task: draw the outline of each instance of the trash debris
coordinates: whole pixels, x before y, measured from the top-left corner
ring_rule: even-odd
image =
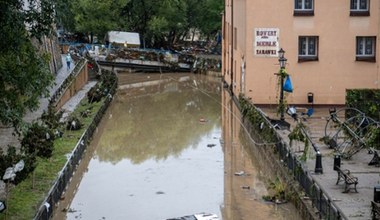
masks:
[[[217,145],[215,144],[207,144],[207,147],[211,148]]]
[[[283,204],[289,202],[285,199],[281,199],[274,197],[276,196],[271,196],[267,195],[262,197],[265,201],[270,202],[277,204]]]
[[[242,189],[250,189],[250,186],[242,186]]]
[[[243,171],[239,171],[241,172],[235,172],[235,174],[233,175],[238,176],[242,176],[246,173]]]
[[[201,214],[197,214],[193,215],[195,216],[197,220],[219,220],[218,216],[215,214],[210,214],[202,213]]]
[[[64,208],[60,211],[65,212],[72,213],[77,212],[77,210],[70,208]]]
[[[204,123],[208,121],[209,120],[203,119],[205,118],[201,118],[200,117],[199,122]]]
[[[199,213],[197,214],[191,215],[175,218],[165,219],[168,220],[220,220],[218,216],[216,214],[206,213]]]
[[[282,204],[287,203],[287,200],[283,200],[277,199],[273,202],[276,204]]]

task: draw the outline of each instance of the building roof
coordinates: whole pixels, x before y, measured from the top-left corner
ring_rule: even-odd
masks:
[[[131,32],[113,31],[109,31],[106,35],[105,40],[111,43],[116,43],[123,44],[125,43],[135,45],[140,45],[140,42],[139,33]]]

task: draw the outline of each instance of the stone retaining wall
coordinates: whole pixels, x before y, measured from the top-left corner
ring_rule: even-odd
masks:
[[[88,75],[87,60],[83,58],[76,64],[76,65],[74,69],[67,78],[57,90],[55,94],[54,93],[50,100],[50,104],[54,106],[57,111],[61,109],[61,107],[83,87],[88,81]]]

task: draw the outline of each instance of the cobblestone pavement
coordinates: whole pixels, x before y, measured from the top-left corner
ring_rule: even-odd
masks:
[[[314,172],[316,163],[315,156],[316,155],[312,147],[309,148],[309,153],[306,165],[314,181],[320,185],[322,189],[328,196],[331,202],[335,203],[338,208],[350,219],[371,219],[371,202],[374,198],[374,187],[380,183],[380,167],[367,165],[373,157],[373,154],[369,154],[368,150],[364,149],[353,155],[351,159],[341,159],[341,169],[346,169],[350,170],[352,175],[358,177],[357,193],[352,190],[348,193],[343,193],[344,189],[344,183],[342,182],[336,185],[338,176],[337,172],[333,170],[335,151],[327,146],[319,139],[326,135],[324,131],[329,113],[329,108],[315,108],[314,114],[310,117],[306,117],[304,122],[314,143],[318,146],[322,155],[322,162],[323,174],[317,174]],[[291,147],[293,151],[301,157],[305,144],[300,142],[295,144]],[[276,110],[274,106],[273,108],[261,108],[270,118],[275,119],[280,118],[275,114]],[[288,134],[291,132],[287,130],[278,130],[285,142],[289,143]],[[296,122],[288,114],[284,119],[291,124],[290,131],[296,126]]]

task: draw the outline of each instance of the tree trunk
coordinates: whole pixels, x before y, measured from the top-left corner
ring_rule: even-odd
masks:
[[[93,44],[93,32],[91,32],[90,35],[90,43]]]
[[[196,29],[194,28],[192,32],[192,38],[191,42],[193,43],[194,41]]]

